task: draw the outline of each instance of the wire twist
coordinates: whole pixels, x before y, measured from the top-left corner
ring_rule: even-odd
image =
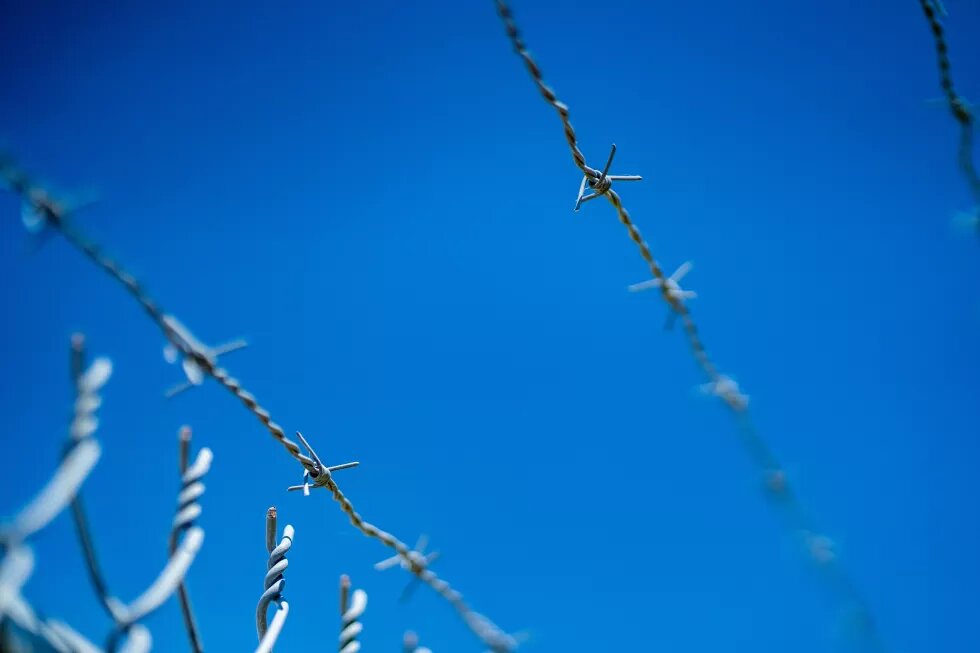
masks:
[[[340,602],[341,628],[339,636],[339,653],[356,653],[361,650],[360,643],[355,639],[363,631],[363,627],[359,620],[366,608],[368,599],[367,593],[359,589],[351,593],[351,581],[347,575],[341,575],[340,580]]]
[[[287,525],[283,530],[282,538],[276,544],[277,522],[277,511],[275,507],[270,507],[267,512],[266,519],[266,547],[269,553],[266,573],[264,579],[264,591],[259,600],[256,610],[256,627],[259,640],[263,643],[269,629],[267,621],[267,608],[273,602],[282,609],[288,611],[288,605],[282,595],[282,591],[285,586],[284,572],[288,566],[288,561],[285,556],[291,547],[295,531],[291,525]],[[269,651],[274,642],[269,642]]]
[[[193,465],[188,466],[191,437],[192,433],[190,427],[184,426],[179,430],[179,466],[182,476],[182,484],[177,503],[177,510],[171,530],[168,549],[171,556],[176,552],[180,536],[194,526],[202,511],[198,501],[205,491],[205,486],[202,481],[208,472],[214,455],[209,448],[203,448],[199,453]],[[181,606],[182,615],[192,651],[198,653],[203,652],[203,646],[185,582],[181,581],[177,589],[178,599]]]

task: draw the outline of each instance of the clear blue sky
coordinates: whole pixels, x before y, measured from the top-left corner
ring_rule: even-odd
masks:
[[[557,117],[537,94],[488,0],[475,3],[188,3],[86,6],[62,1],[6,7],[0,26],[0,136],[25,165],[64,190],[97,190],[102,202],[77,216],[78,224],[145,281],[153,295],[209,343],[244,335],[252,345],[225,362],[288,431],[302,430],[331,462],[362,461],[337,477],[364,516],[411,543],[423,531],[443,554],[435,568],[504,629],[531,631],[527,651],[846,651],[838,635],[843,608],[764,497],[730,414],[693,390],[702,380],[680,331],[664,332],[664,304],[624,289],[648,276],[642,262],[604,201],[571,211],[580,178],[567,152]],[[980,243],[951,232],[950,217],[971,203],[955,164],[956,126],[946,109],[924,102],[939,95],[933,42],[917,2],[609,2],[516,2],[515,13],[546,77],[566,103],[593,166],[617,143],[615,172],[645,175],[619,191],[665,268],[693,259],[691,306],[712,356],[750,393],[756,422],[872,608],[890,651],[980,651],[976,618],[980,533],[977,518],[980,325]],[[293,605],[280,650],[335,645],[337,575],[347,572],[370,596],[363,639],[366,650],[393,650],[408,627],[438,653],[481,650],[449,607],[424,587],[400,606],[404,572],[371,569],[388,551],[354,531],[324,492],[305,498],[284,488],[300,481],[299,469],[228,393],[212,383],[166,403],[161,393],[181,376],[161,359],[162,336],[121,289],[58,238],[32,255],[15,197],[0,193],[0,320],[2,512],[11,515],[46,479],[64,441],[69,408],[68,341],[75,329],[117,366],[101,411],[103,456],[85,490],[113,592],[133,599],[162,565],[177,488],[176,429],[186,422],[215,454],[201,521],[208,535],[189,582],[208,651],[242,651],[254,646],[253,614],[264,574],[263,515],[271,503],[297,528],[285,594]],[[38,568],[25,592],[34,604],[100,641],[108,624],[92,597],[66,516],[35,540]],[[948,0],[951,55],[961,93],[980,99],[980,5]],[[181,650],[185,643],[175,602],[148,621],[160,651]]]

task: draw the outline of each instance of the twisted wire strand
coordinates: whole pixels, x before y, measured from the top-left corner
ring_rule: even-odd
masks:
[[[840,566],[833,551],[820,549],[820,555],[814,552],[811,540],[831,542],[819,534],[812,521],[789,485],[786,475],[773,452],[759,434],[751,418],[745,398],[736,392],[717,392],[720,398],[736,417],[741,438],[752,459],[762,471],[766,490],[784,509],[790,522],[803,534],[812,558],[825,567],[831,567],[834,584],[846,598],[857,606],[865,622],[869,643],[875,648],[882,647],[872,620],[870,606]],[[721,373],[709,355],[700,335],[698,327],[685,303],[671,292],[667,277],[616,191],[608,187],[603,194],[615,210],[618,219],[635,245],[653,277],[659,281],[660,295],[669,308],[680,320],[694,359],[712,385],[717,388],[730,379]],[[509,7],[503,0],[495,0],[498,13],[515,50],[522,59],[545,100],[558,111],[577,166],[588,176],[590,170],[575,143],[574,133],[570,128],[568,108],[544,82],[538,66],[528,51]],[[948,70],[948,60],[944,70]]]
[[[94,404],[96,408],[101,404],[101,400],[92,401],[93,394],[92,388],[105,383],[111,371],[111,365],[99,365],[99,361],[109,359],[97,359],[86,372],[86,355],[84,335],[78,333],[73,335],[71,340],[70,361],[71,378],[75,392],[74,411],[69,433],[69,439],[65,449],[65,456],[85,438],[92,437],[98,422],[93,422]],[[114,611],[116,604],[113,600],[99,562],[81,491],[78,491],[71,503],[71,512],[76,533],[82,552],[89,579],[100,604],[112,620],[116,623],[118,615]],[[100,369],[101,373],[91,376],[92,372]]]
[[[277,610],[268,626],[265,636],[260,641],[254,653],[271,653],[274,646],[285,624],[289,611],[289,603],[283,599],[279,601],[279,605]]]
[[[281,594],[285,584],[284,573],[289,564],[285,556],[291,548],[294,535],[294,528],[290,525],[286,525],[281,539],[276,544],[277,522],[277,511],[275,507],[271,507],[267,510],[266,519],[266,545],[269,555],[267,566],[267,571],[264,578],[264,590],[258,602],[256,610],[256,626],[260,647],[264,642],[270,651],[282,626],[281,622],[275,635],[266,640],[270,630],[267,619],[267,611],[270,604],[275,603],[280,609],[288,611],[288,603],[286,608],[281,608],[285,602]],[[285,620],[286,614],[280,619]]]
[[[409,547],[391,534],[364,520],[333,479],[330,469],[303,453],[297,443],[287,438],[282,427],[272,419],[270,413],[257,400],[254,395],[243,388],[240,382],[204,352],[198,350],[174,326],[172,318],[148,294],[140,283],[120,265],[102,253],[101,249],[70,225],[67,212],[48,192],[32,183],[25,173],[13,164],[10,157],[0,155],[0,175],[15,193],[31,204],[47,225],[61,233],[71,245],[80,250],[91,260],[125,288],[157,325],[170,343],[237,398],[263,425],[267,430],[308,473],[316,486],[326,488],[357,530],[366,536],[379,541],[399,554],[407,561],[411,561]],[[450,602],[468,625],[472,621],[468,616],[474,613],[455,591],[430,571],[422,580]],[[497,641],[496,634],[486,630],[479,632],[471,627],[472,631],[489,645]],[[575,150],[574,132],[569,125],[566,136]],[[584,169],[583,173],[598,178],[599,172],[591,169]]]
[[[341,630],[339,636],[339,653],[358,653],[361,647],[356,638],[362,632],[363,627],[359,620],[366,608],[368,599],[367,593],[360,589],[358,589],[351,593],[351,581],[347,575],[341,575],[340,580],[340,602]]]
[[[973,144],[973,128],[974,118],[965,99],[956,92],[953,81],[948,49],[943,26],[940,20],[940,13],[946,14],[934,0],[920,0],[920,4],[934,37],[941,85],[951,113],[960,127],[960,138],[958,154],[958,162],[975,201],[979,205],[976,209],[978,220],[980,216],[980,178],[972,158]],[[980,233],[980,220],[976,224]]]
[[[180,535],[193,527],[202,510],[198,501],[206,489],[202,480],[209,470],[214,455],[209,448],[204,448],[199,452],[193,465],[188,466],[190,445],[192,433],[190,427],[184,426],[179,430],[179,467],[181,474],[182,487],[178,497],[178,505],[168,544],[169,555],[173,556],[177,548]],[[176,589],[185,626],[187,631],[192,651],[198,653],[204,651],[185,581],[182,580]]]

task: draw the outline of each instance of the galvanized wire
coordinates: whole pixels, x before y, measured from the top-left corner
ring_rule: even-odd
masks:
[[[341,575],[340,580],[340,602],[341,628],[339,636],[339,653],[357,653],[360,649],[360,644],[356,638],[363,631],[363,627],[359,620],[367,606],[368,596],[362,589],[355,590],[351,593],[351,581],[347,575]]]
[[[159,608],[176,590],[186,575],[204,540],[204,530],[196,526],[188,530],[174,553],[156,579],[138,598],[126,605],[120,604],[118,608],[120,619],[109,636],[106,648],[109,653],[117,650],[120,638],[131,635],[130,631],[135,624]]]
[[[750,417],[747,397],[740,392],[730,377],[721,373],[707,352],[696,324],[680,293],[672,292],[668,279],[636,225],[618,193],[609,187],[603,193],[615,211],[618,219],[637,248],[670,311],[680,320],[694,359],[709,381],[707,385],[735,415],[743,442],[751,457],[761,470],[766,490],[786,512],[793,527],[802,534],[811,558],[825,567],[830,567],[834,584],[848,600],[859,606],[869,644],[880,649],[881,644],[871,618],[870,607],[838,563],[832,548],[824,549],[824,556],[811,546],[813,541],[831,542],[827,537],[821,536],[791,489],[786,475],[773,452],[758,433]],[[577,167],[589,178],[595,170],[589,167],[576,144],[575,134],[570,125],[568,107],[544,81],[539,67],[528,51],[509,7],[503,0],[495,0],[497,10],[516,53],[520,56],[544,99],[558,111],[569,147]]]
[[[93,436],[98,423],[94,416],[95,409],[101,404],[101,399],[93,401],[95,394],[108,379],[112,368],[108,359],[98,358],[86,369],[85,337],[79,333],[73,335],[71,341],[70,364],[71,377],[75,393],[74,409],[65,452],[66,455],[84,439]],[[112,598],[100,566],[81,491],[72,499],[71,508],[73,521],[90,581],[101,605],[111,619],[116,622],[119,616],[113,611],[118,604]]]
[[[204,373],[213,378],[236,396],[256,418],[260,420],[272,436],[282,444],[289,454],[311,472],[315,471],[312,460],[302,454],[298,445],[287,438],[282,428],[271,419],[269,413],[258,402],[253,395],[242,388],[240,383],[217,365],[217,360],[201,350],[196,340],[187,338],[181,333],[180,324],[153,299],[137,279],[71,224],[69,210],[46,190],[32,181],[29,176],[14,164],[10,156],[0,153],[0,176],[15,193],[36,212],[45,227],[56,230],[64,236],[66,240],[119,283],[139,303],[150,318],[161,330],[168,342],[184,356],[199,366]]]
[[[270,651],[282,626],[281,621],[274,635],[266,639],[269,629],[267,618],[268,606],[274,602],[282,610],[282,606],[285,602],[282,596],[282,591],[285,585],[284,573],[289,564],[285,556],[291,548],[294,535],[294,528],[290,525],[284,526],[282,538],[276,544],[277,524],[277,511],[275,507],[271,507],[267,510],[266,519],[266,545],[269,555],[267,566],[267,571],[264,578],[264,590],[256,607],[256,626],[260,647],[264,644]],[[281,620],[285,619],[288,609],[288,604],[282,616]]]
[[[47,526],[58,514],[68,506],[82,484],[94,467],[101,453],[98,443],[92,439],[78,444],[63,460],[43,489],[21,511],[10,524],[0,526],[0,546],[8,547],[24,541],[33,534]]]
[[[980,235],[980,177],[973,161],[973,141],[974,117],[966,100],[956,92],[953,81],[947,44],[942,23],[940,21],[940,13],[946,15],[941,5],[934,0],[920,0],[920,4],[934,37],[941,85],[950,111],[960,128],[960,138],[958,154],[958,163],[975,202],[976,221],[975,225]]]
[[[206,489],[202,480],[209,470],[213,455],[210,449],[204,448],[199,452],[193,465],[188,466],[191,437],[192,433],[190,427],[184,426],[179,430],[179,468],[181,472],[182,487],[178,497],[178,505],[170,536],[168,549],[171,556],[176,552],[180,535],[193,527],[202,510],[198,500]],[[187,631],[192,651],[200,653],[204,650],[192,608],[186,584],[182,581],[178,586],[177,591],[185,627]]]
[[[369,538],[376,539],[408,560],[411,551],[408,546],[391,534],[364,520],[333,479],[331,472],[346,466],[329,467],[313,457],[303,454],[298,444],[287,438],[282,427],[272,420],[269,412],[226,370],[217,364],[217,359],[201,349],[196,339],[187,337],[187,330],[171,315],[166,313],[135,278],[71,225],[67,210],[48,192],[36,184],[6,156],[0,155],[0,177],[35,210],[45,226],[61,233],[71,245],[80,250],[92,261],[124,287],[162,331],[167,341],[208,375],[237,397],[240,401],[264,426],[268,431],[304,469],[315,486],[326,488],[357,530]],[[476,623],[470,616],[474,614],[458,593],[431,571],[418,574],[420,579],[449,601],[467,624]],[[471,628],[491,648],[501,640],[497,632],[486,628],[476,630]],[[584,170],[585,174],[598,178],[600,172]],[[574,132],[569,131],[568,136],[574,144]]]

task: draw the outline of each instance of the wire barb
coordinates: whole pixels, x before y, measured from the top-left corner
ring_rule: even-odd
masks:
[[[575,205],[574,211],[578,212],[582,203],[600,197],[609,191],[613,181],[639,181],[643,178],[638,175],[609,175],[608,172],[611,166],[616,150],[616,145],[612,144],[610,155],[604,168],[601,172],[587,168],[582,180]],[[594,191],[588,195],[584,195],[586,186]]]

